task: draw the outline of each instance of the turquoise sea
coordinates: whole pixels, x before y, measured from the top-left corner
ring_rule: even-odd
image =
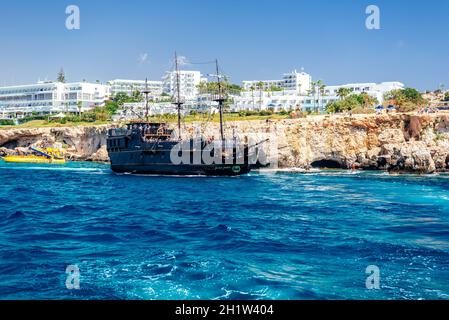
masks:
[[[379,172],[320,171],[303,174],[291,172],[261,172],[239,177],[149,177],[112,174],[107,165],[87,163],[72,163],[62,166],[15,164],[0,163],[0,299],[449,299],[449,175],[415,176],[393,176]],[[79,269],[80,290],[66,288],[67,265],[76,265]],[[366,268],[371,265],[378,266],[380,290],[366,288]]]

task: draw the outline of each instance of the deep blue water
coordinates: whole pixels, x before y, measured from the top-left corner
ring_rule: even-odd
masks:
[[[326,299],[449,299],[449,175],[419,176],[392,176],[382,173],[320,172],[305,174],[283,172],[271,173],[257,173],[235,178],[201,177],[147,177],[112,174],[105,164],[72,163],[64,166],[6,164],[0,161],[0,299]],[[380,290],[368,290],[365,286],[365,269],[369,264],[380,267]],[[67,264],[80,267],[80,290],[68,290],[65,285]]]

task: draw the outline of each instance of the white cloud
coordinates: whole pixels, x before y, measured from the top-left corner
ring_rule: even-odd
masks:
[[[396,45],[397,45],[397,48],[402,49],[400,48],[404,48],[406,44],[404,40],[399,40]]]
[[[188,57],[183,56],[179,56],[177,57],[178,65],[180,66],[185,65],[189,65],[190,63],[187,58]]]
[[[141,53],[139,56],[138,60],[139,64],[141,64],[148,63],[149,61],[149,57],[148,53]]]

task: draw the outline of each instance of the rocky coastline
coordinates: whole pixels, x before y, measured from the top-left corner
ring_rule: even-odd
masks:
[[[308,169],[314,167],[327,167],[347,169],[383,170],[395,173],[411,173],[428,174],[436,172],[449,172],[449,114],[416,115],[398,114],[384,114],[382,115],[358,115],[348,116],[338,115],[312,116],[296,119],[257,121],[240,121],[227,123],[227,127],[234,129],[241,134],[267,133],[271,132],[277,138],[278,164],[280,168],[297,168]],[[106,140],[107,130],[115,125],[103,125],[99,126],[22,128],[0,128],[0,156],[34,145],[58,142],[63,144],[68,159],[74,161],[86,161],[107,162]],[[207,123],[207,129],[203,126],[202,131],[218,135],[218,123]],[[200,124],[186,124],[185,131],[192,135]]]

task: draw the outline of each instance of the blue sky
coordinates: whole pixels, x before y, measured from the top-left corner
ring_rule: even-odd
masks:
[[[365,1],[361,0],[221,0],[146,0],[110,1],[102,0],[42,0],[38,1],[6,0],[0,3],[0,36],[3,44],[0,48],[0,85],[30,83],[43,78],[54,79],[62,66],[69,81],[88,80],[106,81],[114,78],[157,79],[168,69],[175,50],[192,62],[208,61],[218,58],[225,72],[236,83],[246,79],[277,79],[285,72],[303,68],[316,79],[323,79],[327,85],[351,82],[403,81],[407,86],[423,89],[436,89],[442,82],[449,88],[449,23],[447,17],[449,1],[443,0],[412,1],[404,0]],[[72,4],[78,5],[81,12],[81,29],[69,31],[65,27],[65,7]],[[365,8],[372,3],[380,7],[381,30],[369,30],[365,28]],[[198,69],[206,73],[214,71],[210,65],[190,65],[187,69]],[[141,56],[148,57],[142,62]]]

